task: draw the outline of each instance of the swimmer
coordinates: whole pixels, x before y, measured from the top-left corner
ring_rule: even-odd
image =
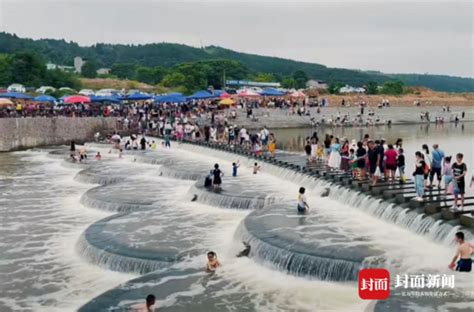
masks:
[[[304,187],[300,187],[298,197],[298,202],[297,207],[298,213],[304,213],[309,210],[309,206],[307,203],[306,196],[304,195],[305,193],[305,189]]]
[[[321,193],[321,197],[328,197],[330,193],[330,188],[326,187],[328,188],[324,188],[326,189]]]
[[[248,245],[248,243],[244,241],[242,242],[245,247],[245,249],[244,249],[237,254],[237,257],[248,257],[250,253],[251,247],[249,243]]]
[[[208,261],[206,269],[206,272],[211,273],[216,271],[219,266],[220,268],[220,263],[217,259],[217,256],[215,252],[211,251],[210,251],[207,253]]]
[[[150,312],[154,311],[156,307],[155,305],[156,299],[154,295],[151,294],[146,297],[146,303],[142,303],[133,305],[130,307],[131,311],[136,312]]]
[[[100,152],[97,152],[96,157],[95,155],[95,160],[100,161],[101,160],[101,156]]]
[[[255,163],[253,169],[253,174],[256,174],[260,171],[261,167],[257,164],[259,163]]]
[[[456,232],[455,236],[456,241],[459,245],[457,249],[456,253],[448,267],[453,270],[464,272],[471,272],[472,268],[472,264],[471,255],[473,252],[474,245],[464,241],[464,232]],[[458,261],[456,266],[456,260]]]
[[[233,163],[232,164],[232,176],[235,177],[237,176],[237,171],[240,166],[240,164],[238,160],[235,164],[235,162]]]

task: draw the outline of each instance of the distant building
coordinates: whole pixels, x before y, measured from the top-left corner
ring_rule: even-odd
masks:
[[[109,68],[100,68],[96,71],[98,75],[107,75],[109,74],[111,69]]]
[[[81,73],[82,71],[82,67],[85,63],[86,61],[81,58],[82,57],[76,56],[74,59],[74,68],[77,73]]]
[[[324,90],[328,89],[328,84],[325,82],[321,80],[308,80],[306,84],[307,88],[314,89],[324,89]]]
[[[346,86],[340,88],[339,91],[341,93],[365,93],[366,90],[364,88],[358,87],[353,87],[348,85],[344,85]]]
[[[53,63],[47,63],[46,66],[47,70],[52,70],[57,69],[57,65]]]
[[[58,65],[50,62],[46,64],[46,69],[49,70],[55,70],[57,69],[68,72],[73,72],[75,71],[75,67],[71,66]]]

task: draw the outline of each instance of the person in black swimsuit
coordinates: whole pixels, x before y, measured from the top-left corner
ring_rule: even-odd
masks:
[[[217,164],[214,165],[213,176],[213,187],[216,188],[220,188],[221,184],[222,184],[222,180],[221,178],[223,175],[222,171],[219,169],[219,165]]]

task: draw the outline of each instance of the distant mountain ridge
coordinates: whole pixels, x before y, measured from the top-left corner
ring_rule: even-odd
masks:
[[[80,56],[87,59],[94,59],[100,67],[109,67],[115,64],[124,64],[133,63],[139,65],[152,67],[157,66],[170,67],[182,63],[206,60],[227,59],[241,62],[253,72],[271,73],[277,76],[288,76],[299,70],[305,71],[309,78],[322,80],[332,83],[342,83],[360,87],[370,81],[381,83],[390,80],[400,80],[409,86],[423,86],[437,91],[456,92],[474,92],[474,79],[442,75],[416,74],[386,74],[379,72],[337,68],[332,68],[319,64],[280,58],[243,53],[215,46],[211,46],[201,49],[182,44],[168,43],[156,43],[139,45],[107,44],[98,43],[92,46],[83,47],[74,42],[68,42],[64,40],[50,39],[41,39],[37,40],[21,38],[13,34],[0,32],[0,53],[14,53],[22,51],[32,51],[38,53],[47,61],[64,65],[72,65],[74,56]]]

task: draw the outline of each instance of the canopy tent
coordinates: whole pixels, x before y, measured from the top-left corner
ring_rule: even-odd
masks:
[[[260,92],[260,95],[265,96],[284,96],[286,93],[282,91],[272,88],[267,88],[269,89],[265,89]]]
[[[33,99],[33,97],[29,95],[22,93],[13,92],[10,92],[6,93],[0,93],[0,98],[5,98],[22,99]]]
[[[106,102],[115,103],[119,103],[121,102],[119,98],[115,96],[99,96],[91,95],[90,98],[91,102],[96,103],[102,103]]]
[[[190,96],[188,96],[188,99],[193,100],[207,99],[218,98],[219,96],[211,93],[207,91],[198,91],[196,92]]]
[[[233,99],[227,98],[225,99],[224,99],[220,101],[219,100],[219,105],[232,105],[236,103],[232,100]]]
[[[254,91],[249,89],[245,89],[238,93],[238,96],[244,97],[248,97],[252,96],[256,97],[260,96],[260,94]]]
[[[54,103],[56,102],[56,98],[52,97],[54,96],[45,95],[41,95],[36,97],[33,99],[37,102],[50,103]]]
[[[300,91],[295,91],[291,93],[290,96],[294,98],[298,98],[298,97],[302,98],[306,97],[305,93],[304,93]]]
[[[182,103],[186,102],[186,97],[178,93],[173,93],[175,94],[168,94],[155,97],[154,100],[155,103]]]
[[[221,96],[218,96],[222,99],[230,98],[231,96],[229,93],[225,92],[219,95]]]
[[[0,98],[0,107],[12,106],[15,104],[12,101],[6,98]]]
[[[152,96],[148,94],[142,93],[137,93],[139,92],[132,94],[122,98],[120,99],[125,100],[147,100],[152,98]]]
[[[91,101],[91,99],[89,97],[80,95],[71,95],[73,96],[68,96],[63,99],[63,102],[66,104],[71,104],[86,103],[90,103]]]

